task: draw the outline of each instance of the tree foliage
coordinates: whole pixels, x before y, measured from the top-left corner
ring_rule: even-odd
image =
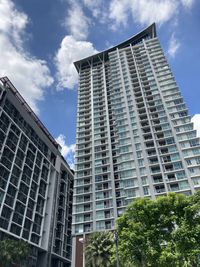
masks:
[[[85,254],[86,263],[86,267],[108,267],[112,265],[113,249],[114,244],[113,235],[111,232],[95,232],[90,236],[86,243]]]
[[[5,239],[1,241],[0,242],[0,266],[3,267],[20,266],[26,259],[30,252],[30,248],[26,242],[21,240]]]
[[[188,197],[184,195],[171,193],[167,196],[160,197],[155,200],[151,200],[147,198],[137,199],[129,206],[124,214],[117,221],[118,227],[117,227],[119,239],[119,253],[122,264],[120,266],[149,267],[200,267],[200,191],[194,195]]]

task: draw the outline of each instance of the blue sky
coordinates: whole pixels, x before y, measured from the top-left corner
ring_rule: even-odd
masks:
[[[75,136],[77,93],[77,75],[73,65],[74,61],[105,49],[126,39],[140,31],[154,21],[157,25],[157,33],[191,115],[200,114],[200,92],[199,88],[200,66],[200,4],[199,0],[73,0],[0,0],[0,76],[8,76],[52,134],[63,145],[63,153],[71,165],[73,165],[73,152],[75,148]],[[200,115],[195,115],[194,120],[196,126],[200,128]]]

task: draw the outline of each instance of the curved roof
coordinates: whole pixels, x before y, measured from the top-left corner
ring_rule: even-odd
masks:
[[[144,38],[148,36],[151,38],[157,37],[156,36],[156,27],[155,22],[148,27],[143,30],[137,34],[128,39],[129,40],[124,41],[121,43],[108,49],[91,56],[81,59],[75,62],[74,63],[75,66],[77,70],[77,72],[82,64],[87,65],[89,61],[94,60],[96,61],[97,59],[104,58],[111,52],[117,49],[118,48],[124,48],[130,45],[131,44],[135,44],[142,40]]]

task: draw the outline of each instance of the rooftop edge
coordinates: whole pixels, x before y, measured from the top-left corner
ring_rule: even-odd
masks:
[[[3,86],[6,88],[10,89],[14,95],[15,95],[18,100],[35,122],[42,131],[48,138],[54,146],[58,149],[58,144],[54,138],[49,132],[42,122],[40,120],[35,113],[27,103],[16,88],[15,87],[9,79],[9,78],[5,76],[6,77],[1,77],[0,80],[1,81]]]
[[[132,43],[136,42],[144,36],[148,34],[149,35],[153,38],[157,36],[156,33],[156,24],[154,23],[152,24],[140,32],[126,40],[117,45],[114,46],[106,50],[102,51],[98,53],[85,58],[79,60],[74,62],[74,64],[78,72],[80,65],[89,60],[93,58],[101,57],[106,55],[110,52],[114,51],[115,49],[120,48],[126,47],[126,46],[131,44]]]

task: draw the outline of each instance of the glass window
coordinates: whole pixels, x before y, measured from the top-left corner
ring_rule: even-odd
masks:
[[[4,195],[4,191],[3,193],[0,189],[0,205],[2,203]]]
[[[97,230],[104,230],[105,228],[105,222],[103,221],[99,221],[101,222],[97,222],[96,225]]]
[[[172,154],[171,156],[171,160],[174,161],[181,159],[180,158],[179,154],[177,152],[176,154]]]
[[[129,152],[130,150],[130,146],[124,146],[120,148],[119,151],[120,153]]]
[[[168,151],[172,153],[172,152],[176,152],[177,150],[176,146],[170,146],[169,148],[168,146]]]
[[[194,178],[192,179],[195,186],[196,185],[200,185],[200,178],[198,177],[199,178]]]
[[[199,148],[195,148],[194,150],[193,148],[193,154],[196,155],[200,154],[200,149]]]
[[[14,198],[16,194],[16,188],[10,184],[8,188],[8,189],[7,193]]]
[[[178,180],[181,179],[185,178],[185,171],[180,171],[182,172],[178,172],[177,171],[176,176]]]
[[[149,187],[143,187],[144,196],[145,195],[149,195]]]
[[[182,163],[180,162],[175,162],[177,163],[173,163],[173,165],[175,170],[178,169],[182,169],[183,167],[182,168]]]
[[[83,233],[83,224],[79,224],[81,225],[76,225],[75,228],[75,233]]]
[[[98,201],[100,202],[96,202],[96,209],[103,209],[104,207],[104,202],[102,201]]]
[[[104,211],[97,211],[96,214],[96,219],[104,219],[105,217]]]
[[[121,163],[120,166],[120,170],[133,168],[134,166],[134,162],[123,162],[125,163]]]
[[[123,183],[125,188],[129,187],[133,187],[134,185],[134,180],[132,179],[127,179],[129,180],[124,180]]]
[[[123,171],[120,173],[120,177],[121,179],[130,177],[134,177],[136,175],[135,170],[125,170],[127,171]]]
[[[138,162],[138,163],[140,167],[144,166],[144,160],[143,159],[139,159]]]
[[[183,181],[179,182],[179,188],[181,189],[185,189],[189,188],[189,184],[188,181]]]
[[[104,197],[104,193],[103,192],[99,192],[97,193],[96,194],[96,199],[103,199]]]
[[[186,159],[186,162],[188,166],[192,165],[192,161],[190,159]]]
[[[147,177],[143,177],[141,178],[142,182],[142,185],[146,185],[147,183]]]
[[[200,164],[200,157],[197,157],[196,160],[196,164]]]
[[[192,140],[190,141],[189,142],[191,147],[198,146],[199,145],[199,141],[197,140]]]
[[[9,220],[10,220],[11,215],[12,211],[11,209],[5,206],[4,206],[2,210],[1,216],[6,219]]]
[[[21,227],[17,226],[17,225],[12,223],[10,231],[18,236],[20,236],[21,231]]]
[[[140,150],[141,148],[141,144],[137,144],[135,145],[136,149],[136,150]]]
[[[144,167],[139,169],[140,171],[141,176],[142,175],[145,175],[146,173],[146,168],[145,169]]]
[[[126,198],[127,197],[135,197],[136,195],[136,190],[134,189],[129,189],[125,191]]]

